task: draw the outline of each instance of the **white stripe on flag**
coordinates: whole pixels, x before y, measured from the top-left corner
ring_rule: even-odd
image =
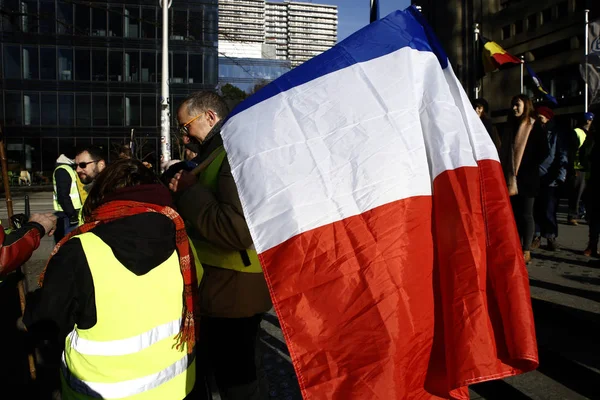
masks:
[[[232,117],[223,128],[224,142],[257,249],[261,253],[300,233],[359,214],[385,204],[414,196],[431,195],[432,179],[444,171],[464,166],[476,166],[476,159],[464,127],[463,116],[453,94],[434,53],[403,48],[390,54],[333,72],[270,98]],[[482,123],[469,119],[476,129],[485,132]],[[270,171],[270,175],[262,175],[263,171]]]

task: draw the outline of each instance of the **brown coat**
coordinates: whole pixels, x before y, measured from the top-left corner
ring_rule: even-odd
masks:
[[[253,242],[245,219],[237,190],[227,158],[225,158],[219,173],[216,193],[198,183],[183,193],[177,200],[178,211],[187,224],[189,236],[200,237],[209,242],[224,249],[241,251],[250,248]],[[269,310],[272,306],[264,274],[244,273],[203,264],[204,274],[200,286],[200,308],[202,315],[217,317],[234,318],[249,317]],[[216,148],[222,141],[218,134],[211,142],[204,145],[207,150]]]

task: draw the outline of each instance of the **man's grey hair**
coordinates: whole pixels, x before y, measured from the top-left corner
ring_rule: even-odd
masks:
[[[215,112],[220,119],[224,119],[229,113],[229,108],[221,96],[214,92],[210,91],[199,91],[193,93],[186,98],[182,104],[182,106],[187,106],[187,111],[190,116],[195,116],[210,109]]]

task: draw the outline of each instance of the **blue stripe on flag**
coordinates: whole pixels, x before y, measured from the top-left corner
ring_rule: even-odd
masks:
[[[272,82],[261,90],[238,105],[229,116],[230,118],[253,106],[274,96],[318,78],[353,65],[387,55],[405,47],[409,47],[416,50],[433,52],[437,57],[443,69],[448,66],[448,59],[433,31],[419,11],[413,5],[402,11],[396,11],[383,18],[368,25],[353,34],[327,51],[311,59]]]

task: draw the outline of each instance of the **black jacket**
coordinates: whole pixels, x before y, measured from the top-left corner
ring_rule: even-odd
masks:
[[[536,196],[540,186],[540,177],[539,172],[540,166],[549,154],[549,147],[546,134],[542,128],[540,123],[536,121],[531,131],[525,147],[524,153],[521,162],[517,175],[517,182],[519,195],[530,197]]]
[[[88,329],[94,326],[97,321],[93,279],[81,243],[77,238],[73,238],[63,245],[58,252],[51,260],[46,272],[43,288],[37,290],[29,296],[23,320],[29,331],[38,339],[55,339],[62,342],[64,338],[73,328],[76,323],[80,329]],[[168,217],[157,213],[146,213],[128,217],[98,226],[91,231],[111,247],[116,258],[128,269],[139,276],[144,275],[167,260],[176,248],[175,237],[175,226]]]

